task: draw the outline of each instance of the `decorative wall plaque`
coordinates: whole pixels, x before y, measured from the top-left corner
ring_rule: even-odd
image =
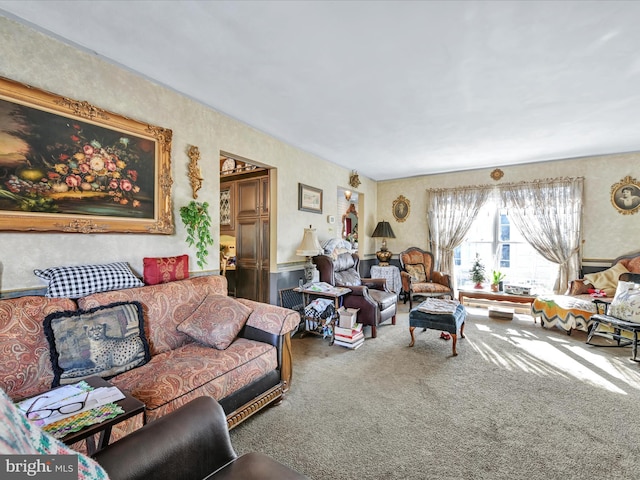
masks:
[[[495,169],[490,173],[490,177],[494,180],[497,181],[504,177],[504,172],[500,169]]]

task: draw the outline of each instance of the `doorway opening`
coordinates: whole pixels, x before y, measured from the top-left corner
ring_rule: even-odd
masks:
[[[268,303],[270,294],[269,276],[270,268],[270,169],[247,159],[222,152],[220,156],[220,226],[221,268],[228,280],[229,292],[238,297]]]

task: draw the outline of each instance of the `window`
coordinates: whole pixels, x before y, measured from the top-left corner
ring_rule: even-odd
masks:
[[[535,293],[552,292],[557,273],[557,265],[546,260],[531,247],[522,236],[517,228],[511,224],[507,211],[499,208],[497,200],[489,199],[480,212],[469,231],[464,241],[454,252],[456,283],[456,288],[471,288],[470,270],[477,252],[485,267],[486,278],[485,285],[490,285],[492,270],[498,270],[506,275],[504,282],[510,284],[530,286]]]

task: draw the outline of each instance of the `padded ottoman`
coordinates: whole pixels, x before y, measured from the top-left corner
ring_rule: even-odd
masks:
[[[414,345],[415,341],[414,334],[415,327],[421,327],[425,329],[432,329],[445,331],[451,334],[452,338],[452,355],[456,357],[457,333],[459,329],[461,338],[465,337],[463,332],[466,316],[466,310],[462,304],[458,304],[453,313],[428,313],[420,310],[420,305],[412,309],[409,314],[409,320],[411,340],[410,347]]]

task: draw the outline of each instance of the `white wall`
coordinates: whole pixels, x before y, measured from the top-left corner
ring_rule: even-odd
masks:
[[[336,236],[340,217],[337,202],[337,187],[348,188],[349,171],[288,145],[186,97],[6,18],[0,16],[0,75],[62,95],[89,102],[101,108],[145,122],[173,130],[172,164],[175,235],[111,234],[83,234],[0,232],[0,292],[44,286],[33,273],[33,269],[61,265],[126,261],[140,274],[143,257],[189,253],[192,271],[196,270],[194,250],[186,248],[184,230],[179,220],[178,209],[192,198],[187,172],[189,144],[198,146],[201,154],[200,165],[205,182],[198,199],[212,204],[214,239],[219,237],[217,209],[219,196],[218,157],[220,151],[229,152],[278,169],[273,185],[274,253],[270,271],[275,272],[300,267],[304,259],[294,256],[305,226],[314,225],[321,240]],[[501,182],[580,175],[585,177],[584,258],[608,259],[639,249],[640,215],[621,215],[610,204],[610,187],[628,175],[640,180],[640,153],[549,162],[516,167],[503,167],[505,175]],[[390,250],[396,253],[411,245],[426,246],[426,188],[493,183],[487,170],[418,177],[377,183],[361,175],[359,214],[360,228],[359,250],[362,256],[370,256],[381,244],[368,237],[379,220],[390,220],[397,238],[388,240]],[[297,211],[298,182],[322,189],[324,194],[324,206],[322,215]],[[402,194],[411,201],[411,213],[405,223],[396,222],[391,212],[392,201]],[[207,270],[215,270],[219,268],[216,241]],[[326,215],[335,215],[338,221],[334,225],[327,224]]]
[[[84,100],[103,109],[173,131],[172,161],[173,189],[173,209],[176,231],[175,235],[113,234],[83,234],[0,232],[0,292],[44,286],[33,273],[33,269],[61,265],[127,261],[137,273],[142,273],[142,258],[146,256],[160,256],[189,253],[191,270],[196,272],[195,251],[186,247],[184,229],[179,218],[178,208],[191,200],[191,188],[187,174],[189,145],[198,146],[201,154],[199,163],[204,181],[203,187],[198,193],[198,200],[210,202],[214,224],[212,233],[215,239],[220,236],[217,211],[219,195],[219,152],[225,151],[277,169],[273,185],[273,238],[276,242],[271,267],[272,272],[300,267],[304,259],[294,255],[302,236],[304,227],[311,224],[317,229],[320,240],[335,236],[337,224],[329,225],[326,220],[327,214],[337,215],[337,186],[347,187],[350,171],[297,149],[171,90],[6,18],[0,16],[0,75],[23,83],[78,100]],[[322,189],[324,193],[324,206],[322,215],[298,211],[298,182]],[[370,212],[369,218],[360,218],[373,229],[376,200],[376,183],[361,176],[362,184],[358,189],[365,199],[364,211]],[[219,269],[218,244],[217,239],[206,270]],[[372,250],[366,240],[362,246],[365,252]]]
[[[415,177],[378,183],[378,197],[377,214],[379,219],[390,219],[396,238],[388,241],[388,248],[396,254],[410,246],[417,246],[430,250],[427,243],[426,190],[432,188],[446,188],[458,186],[481,185],[528,181],[538,179],[581,176],[585,178],[585,189],[583,227],[583,258],[592,260],[605,259],[609,260],[621,255],[640,250],[640,213],[624,215],[614,208],[610,199],[611,187],[628,175],[640,181],[640,153],[632,153],[554,161],[502,168],[505,176],[497,182],[490,178],[491,169],[482,169],[455,173]],[[400,195],[407,197],[411,203],[411,214],[404,223],[397,222],[392,214],[392,203]]]

